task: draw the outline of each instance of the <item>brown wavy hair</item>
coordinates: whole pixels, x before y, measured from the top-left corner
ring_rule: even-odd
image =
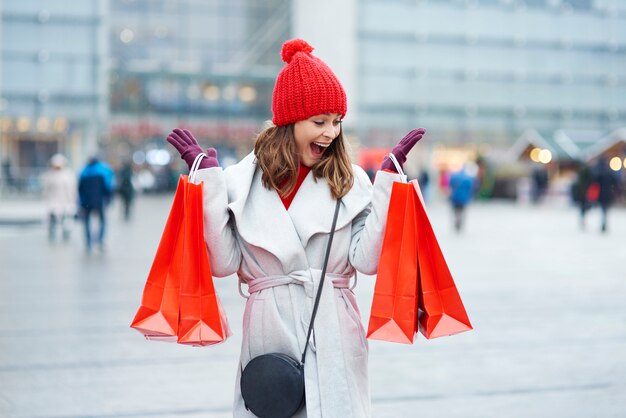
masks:
[[[287,197],[294,189],[296,184],[300,159],[296,146],[294,132],[294,123],[289,125],[279,126],[270,125],[260,132],[255,142],[254,151],[258,164],[262,171],[262,182],[265,188],[277,190],[281,197]],[[322,178],[328,182],[333,198],[338,199],[346,195],[352,187],[354,182],[354,176],[346,142],[343,136],[343,129],[338,136],[334,139],[321,158],[311,169],[315,180]]]

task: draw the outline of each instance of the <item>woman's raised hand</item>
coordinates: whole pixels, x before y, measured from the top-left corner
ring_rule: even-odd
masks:
[[[189,130],[176,128],[168,135],[167,140],[180,153],[181,157],[187,164],[190,170],[197,155],[203,152],[197,141]],[[217,159],[217,151],[213,148],[209,148],[206,153],[208,157],[201,160],[198,167],[200,169],[207,168],[218,167],[219,163]]]
[[[426,131],[424,128],[418,128],[410,131],[392,150],[392,152],[396,158],[401,168],[406,161],[408,153],[413,147],[424,135]],[[381,170],[389,170],[397,173],[396,167],[387,155],[382,163]]]

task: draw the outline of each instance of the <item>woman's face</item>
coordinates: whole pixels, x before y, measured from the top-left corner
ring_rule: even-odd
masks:
[[[296,147],[301,158],[301,163],[309,168],[318,162],[332,142],[341,133],[341,115],[336,113],[330,113],[313,116],[305,120],[299,121],[294,124],[294,132]]]

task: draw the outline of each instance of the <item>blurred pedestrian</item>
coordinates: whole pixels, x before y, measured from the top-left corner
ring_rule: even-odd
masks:
[[[369,275],[376,272],[384,231],[392,184],[400,179],[392,162],[386,158],[376,176],[373,188],[365,170],[351,163],[341,124],[347,110],[346,96],[343,87],[330,68],[311,53],[313,48],[304,41],[296,38],[283,44],[282,57],[286,63],[277,78],[272,99],[273,120],[257,137],[254,151],[238,163],[224,169],[220,168],[215,150],[210,147],[197,175],[204,184],[205,235],[213,273],[220,278],[237,272],[241,284],[247,284],[250,295],[247,299],[243,323],[243,340],[234,401],[234,417],[251,417],[240,391],[241,372],[253,358],[265,353],[280,352],[299,360],[309,344],[304,366],[306,408],[296,416],[357,418],[371,416],[367,366],[368,348],[355,297],[349,283],[357,270]],[[316,289],[319,283],[336,204],[340,198],[339,215],[314,331],[314,338],[306,339]],[[167,138],[190,167],[202,149],[188,130],[175,129]],[[405,162],[409,151],[424,134],[424,129],[414,129],[392,151],[401,165]]]
[[[117,190],[122,202],[123,217],[125,221],[130,221],[132,205],[135,197],[135,187],[133,182],[134,178],[133,169],[131,164],[129,161],[125,161],[122,165],[117,175],[117,180],[118,186]]]
[[[474,177],[469,174],[466,164],[462,169],[451,174],[449,178],[449,200],[453,209],[454,221],[454,227],[457,232],[460,232],[463,228],[465,221],[465,213],[467,205],[469,204],[473,197],[474,189]]]
[[[591,167],[583,161],[581,161],[578,169],[576,178],[572,186],[571,193],[573,202],[578,206],[580,217],[580,225],[581,229],[585,229],[586,223],[586,212],[591,208],[591,203],[588,198],[588,190],[591,183]]]
[[[443,196],[449,195],[449,187],[450,173],[448,169],[443,168],[439,170],[439,178],[438,176],[439,181],[438,183],[439,191]]]
[[[48,240],[52,242],[56,241],[57,229],[61,228],[62,238],[64,242],[69,240],[70,234],[70,226],[77,209],[77,183],[76,176],[72,170],[67,167],[67,160],[65,156],[61,154],[56,154],[51,157],[49,164],[49,168],[42,176],[41,182],[42,186],[42,196],[46,206],[48,222]]]
[[[16,180],[13,171],[11,162],[9,158],[7,158],[2,161],[2,174],[7,190],[12,191],[16,185]]]
[[[606,232],[608,228],[608,211],[613,202],[616,195],[619,191],[619,185],[620,181],[617,173],[611,169],[606,158],[599,157],[592,171],[591,182],[590,188],[597,185],[598,191],[597,198],[597,202],[600,207],[602,213],[601,224],[601,232]]]
[[[105,249],[106,217],[106,209],[113,196],[114,188],[114,173],[110,166],[104,162],[97,156],[93,156],[89,160],[80,173],[78,186],[82,220],[84,221],[85,241],[86,249],[90,253],[93,243],[91,225],[91,217],[95,215],[99,220],[99,232],[95,241],[101,251]]]
[[[532,182],[531,195],[532,203],[538,204],[542,200],[545,195],[548,188],[548,173],[545,167],[537,165],[534,168],[532,172]]]
[[[418,179],[418,183],[424,199],[425,203],[428,203],[430,196],[430,177],[429,173],[427,169],[421,169]]]

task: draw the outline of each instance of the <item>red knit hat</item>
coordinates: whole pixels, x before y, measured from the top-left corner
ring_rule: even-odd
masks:
[[[305,41],[301,39],[294,39],[284,42],[281,53],[283,60],[286,64],[280,72],[277,78],[273,93],[272,105],[273,117],[272,121],[277,127],[303,120],[315,115],[327,113],[338,113],[345,117],[347,110],[347,101],[345,91],[334,73],[322,60],[312,55],[313,48]]]

